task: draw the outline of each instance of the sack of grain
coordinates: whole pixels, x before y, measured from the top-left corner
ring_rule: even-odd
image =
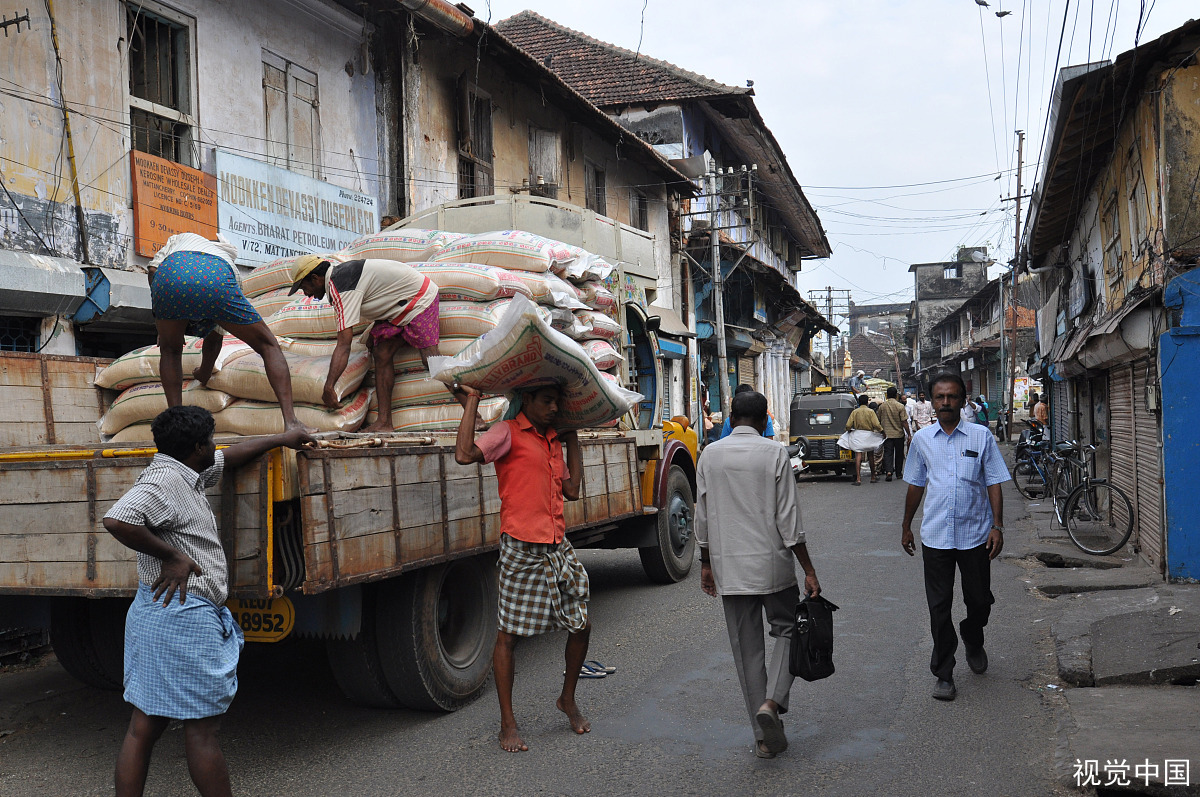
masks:
[[[130,425],[112,435],[106,442],[107,444],[118,445],[130,443],[153,443],[152,422],[139,422]]]
[[[297,295],[289,295],[290,285],[251,298],[250,302],[265,320],[284,307],[296,300]]]
[[[256,267],[248,274],[243,277],[242,288],[245,295],[252,299],[283,288],[290,288],[292,283],[291,276],[291,268],[296,258],[284,258]]]
[[[522,283],[525,289],[524,293],[535,303],[553,305],[553,300],[548,279],[555,277],[551,272],[542,273],[528,271],[514,270],[505,272]]]
[[[134,423],[152,420],[167,408],[166,398],[161,383],[154,382],[135,385],[122,392],[98,423],[99,432],[105,436],[114,434]],[[182,400],[184,405],[201,407],[215,414],[229,405],[233,400],[232,396],[222,392],[205,388],[198,381],[190,380],[183,385]]]
[[[284,352],[303,357],[330,357],[336,347],[336,339],[294,338],[280,337],[278,341],[281,348]],[[367,351],[365,344],[355,339],[351,345],[351,353]]]
[[[119,390],[124,390],[135,385],[159,381],[160,350],[156,344],[137,349],[115,360],[97,376],[94,384],[98,387]],[[253,352],[248,345],[236,338],[226,335],[214,366],[214,372],[219,371],[226,363]],[[182,374],[187,378],[201,364],[203,339],[194,337],[187,337],[181,357]]]
[[[600,424],[622,416],[643,397],[606,381],[585,351],[576,343],[547,324],[532,303],[523,297],[514,297],[496,330],[469,346],[455,358],[430,358],[430,368],[435,378],[447,383],[459,382],[487,393],[507,393],[538,385],[559,384],[563,389],[563,399],[559,407],[558,426],[565,429],[578,429]]]
[[[397,229],[364,236],[353,242],[339,253],[345,260],[373,258],[407,262],[424,262],[446,242],[444,234],[439,230],[416,229]]]
[[[447,244],[428,258],[435,262],[470,262],[532,272],[545,272],[550,269],[551,264],[571,257],[563,244],[529,232],[508,230],[467,236],[457,241]]]
[[[621,333],[621,327],[614,319],[602,312],[590,310],[579,310],[575,312],[576,319],[583,327],[582,339],[597,339],[612,340],[617,338]]]
[[[457,405],[457,401],[443,382],[430,378],[425,371],[396,375],[391,402],[393,411],[404,408],[422,406],[433,406],[452,403]],[[373,415],[378,409],[378,393],[373,396],[369,410]]]
[[[563,265],[563,275],[573,280],[580,282],[594,280],[604,281],[611,274],[615,267],[599,256],[588,252],[580,247],[569,245],[563,245],[565,251],[569,258]]]
[[[260,435],[281,433],[285,431],[278,404],[239,399],[233,401],[228,407],[215,415],[216,432],[220,434],[245,435]],[[298,419],[307,426],[318,431],[331,431],[354,432],[361,426],[373,391],[366,389],[362,389],[345,400],[337,410],[330,410],[322,406],[296,404],[294,409]]]
[[[593,280],[583,283],[579,286],[580,299],[588,308],[606,312],[617,305],[616,296],[601,282]]]
[[[494,329],[511,299],[502,299],[487,303],[456,301],[440,302],[439,323],[440,335],[450,337],[462,337],[477,338]]]
[[[426,367],[422,361],[418,350],[410,346],[404,345],[399,348],[393,358],[393,366],[396,375],[419,372],[426,372]],[[473,342],[476,338],[452,338],[442,337],[438,345],[438,353],[444,356],[455,356]]]
[[[462,417],[463,409],[458,403],[442,405],[394,408],[392,414],[393,429],[398,432],[451,431],[457,429]],[[501,420],[508,407],[508,399],[501,397],[482,400],[478,406],[478,416],[480,420],[489,425]],[[365,422],[369,424],[376,420],[376,413],[373,409],[367,414]]]
[[[605,340],[588,340],[581,343],[581,346],[591,359],[602,372],[619,367],[625,358],[619,354],[612,344]]]
[[[498,267],[471,263],[417,263],[412,266],[437,285],[440,301],[454,300],[484,302],[520,294],[531,296],[531,290],[519,276],[522,272],[512,272]]]
[[[588,306],[581,301],[581,294],[575,286],[553,274],[547,272],[545,279],[548,295],[542,303],[551,306],[567,310],[582,309],[588,309]]]
[[[210,378],[209,387],[229,394],[237,398],[269,402],[276,402],[277,398],[268,380],[263,360],[257,353],[240,358]],[[284,356],[291,378],[293,401],[298,404],[321,404],[330,363],[330,357],[306,357],[286,352]],[[335,394],[339,401],[358,390],[371,364],[371,354],[365,349],[350,353],[346,369],[334,385]]]
[[[265,321],[276,337],[311,338],[335,338],[337,334],[336,314],[332,306],[326,301],[308,297],[303,297],[283,307]],[[368,323],[360,323],[353,328],[356,338],[367,328]]]

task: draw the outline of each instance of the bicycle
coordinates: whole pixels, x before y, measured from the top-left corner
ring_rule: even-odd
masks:
[[[1089,462],[1094,458],[1095,446],[1085,445],[1075,441],[1063,441],[1054,444],[1051,452],[1053,457],[1050,467],[1050,492],[1056,517],[1061,527],[1066,527],[1066,518],[1064,512],[1067,499],[1076,487],[1086,482],[1091,476]]]
[[[1030,429],[1022,431],[1015,450],[1013,466],[1011,472],[1014,484],[1023,497],[1030,499],[1044,498],[1050,495],[1051,472],[1056,456],[1049,441],[1045,439],[1045,431],[1041,424],[1032,420],[1027,420]]]
[[[1057,494],[1062,482],[1073,478],[1072,474],[1080,476],[1079,482],[1074,485],[1062,503],[1060,518],[1074,544],[1083,552],[1094,555],[1110,555],[1124,546],[1132,533],[1134,521],[1132,502],[1121,489],[1104,478],[1094,477],[1095,446],[1074,443],[1075,456],[1063,456],[1059,463],[1065,463],[1065,468],[1060,470],[1060,479],[1055,483],[1056,513],[1058,509]]]

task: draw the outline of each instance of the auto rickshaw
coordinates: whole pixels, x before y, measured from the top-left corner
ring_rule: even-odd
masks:
[[[794,396],[791,402],[789,436],[791,442],[800,444],[801,456],[805,471],[812,473],[838,473],[853,476],[853,452],[838,446],[838,439],[845,430],[846,423],[851,413],[858,405],[856,395],[846,387],[819,387],[813,390],[806,390]]]

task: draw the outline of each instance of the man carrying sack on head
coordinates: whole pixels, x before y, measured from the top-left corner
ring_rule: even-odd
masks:
[[[339,406],[335,391],[336,383],[346,369],[354,336],[353,328],[361,322],[374,323],[365,336],[365,343],[373,352],[378,410],[377,421],[360,431],[367,432],[392,432],[391,399],[395,381],[393,357],[404,342],[418,349],[423,362],[428,368],[428,356],[438,355],[439,331],[438,288],[432,281],[410,266],[400,262],[378,259],[358,259],[336,264],[326,257],[311,254],[297,257],[291,271],[293,285],[290,294],[302,290],[307,297],[327,300],[335,309],[338,333],[323,396],[324,403],[332,409]]]

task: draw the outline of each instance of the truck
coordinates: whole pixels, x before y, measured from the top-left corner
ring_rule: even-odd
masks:
[[[326,435],[319,448],[296,451],[277,449],[228,474],[210,494],[230,569],[230,608],[249,642],[269,643],[296,636],[322,639],[335,679],[349,700],[368,706],[452,712],[478,696],[488,679],[496,625],[499,500],[493,466],[456,463],[453,431],[386,436]],[[46,628],[61,666],[82,682],[101,688],[121,687],[124,616],[137,584],[135,555],[106,533],[101,521],[108,508],[130,487],[155,451],[145,445],[99,446],[94,425],[113,397],[93,384],[108,360],[23,353],[0,354],[0,560],[0,626]],[[565,504],[568,537],[577,548],[636,548],[650,581],[669,585],[688,576],[696,552],[692,527],[697,447],[686,419],[662,420],[663,377],[654,317],[636,303],[622,306],[624,382],[645,397],[622,427],[580,431],[584,471],[580,500]],[[645,232],[555,200],[497,196],[442,206],[399,223],[465,232],[520,228],[584,247],[619,267],[656,268],[654,239]]]

